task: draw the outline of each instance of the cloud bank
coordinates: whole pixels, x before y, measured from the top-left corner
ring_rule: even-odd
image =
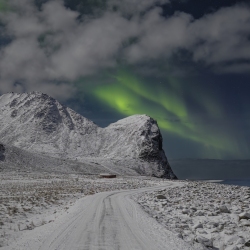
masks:
[[[206,15],[199,19],[195,19],[188,13],[178,12],[168,17],[162,16],[161,4],[168,4],[169,0],[145,0],[140,5],[131,0],[124,0],[120,1],[114,0],[107,1],[106,7],[95,13],[82,15],[77,11],[66,8],[63,1],[57,0],[51,0],[44,3],[39,9],[32,0],[9,0],[7,4],[4,0],[0,5],[5,10],[0,10],[1,30],[1,36],[9,41],[0,47],[0,92],[38,90],[49,93],[60,99],[69,98],[75,91],[74,86],[70,83],[75,81],[80,77],[92,75],[103,69],[115,69],[121,62],[133,66],[144,65],[147,69],[147,63],[153,61],[157,62],[164,59],[170,61],[181,52],[185,51],[192,63],[202,64],[214,71],[220,73],[249,73],[250,65],[250,8],[244,5],[237,5],[221,9],[216,12]],[[60,88],[60,96],[57,95]]]

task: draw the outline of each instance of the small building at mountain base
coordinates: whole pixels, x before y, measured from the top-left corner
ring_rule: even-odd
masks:
[[[116,178],[116,175],[115,174],[111,174],[103,173],[104,174],[100,174],[99,177],[102,178]]]

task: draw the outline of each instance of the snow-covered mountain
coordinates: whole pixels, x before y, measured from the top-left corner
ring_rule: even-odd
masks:
[[[174,174],[170,167],[162,147],[162,137],[156,121],[145,115],[136,115],[123,119],[104,128],[99,127],[91,121],[85,118],[71,109],[60,104],[59,102],[48,95],[36,92],[22,94],[10,93],[0,96],[0,142],[4,145],[10,145],[31,153],[42,154],[58,158],[72,160],[85,163],[96,164],[103,167],[104,172],[109,171],[124,174],[134,174],[153,175],[158,177],[175,178]]]

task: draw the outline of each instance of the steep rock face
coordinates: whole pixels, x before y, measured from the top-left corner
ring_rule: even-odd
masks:
[[[56,100],[45,94],[34,92],[29,94],[19,94],[11,93],[0,96],[0,141],[34,153],[43,153],[50,156],[65,158],[82,162],[93,161],[101,163],[105,161],[105,166],[109,166],[111,170],[118,169],[128,169],[124,173],[131,174],[135,173],[140,174],[152,175],[160,177],[175,178],[162,148],[162,137],[156,121],[145,115],[136,115],[123,119],[104,128],[99,127],[91,121],[83,117],[72,110],[62,105]]]
[[[70,150],[76,153],[81,151],[80,148],[84,138],[85,147],[91,147],[91,135],[96,133],[98,129],[97,125],[68,108],[63,106],[57,101],[47,95],[35,92],[30,94],[6,94],[0,97],[0,138],[2,142],[9,143],[24,149],[28,149],[33,152],[44,152],[52,155],[63,156],[68,149],[71,154]],[[89,155],[87,151],[85,155]]]

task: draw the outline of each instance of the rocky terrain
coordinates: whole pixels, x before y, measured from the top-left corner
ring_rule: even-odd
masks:
[[[250,250],[250,188],[246,187],[224,185],[220,184],[200,182],[189,182],[183,187],[177,187],[170,189],[165,189],[155,192],[145,193],[134,196],[133,199],[139,203],[143,209],[155,218],[168,229],[184,240],[192,245],[194,249],[202,249],[237,250],[241,249]]]
[[[68,210],[79,198],[101,192],[108,191],[128,189],[135,189],[143,187],[148,187],[161,184],[164,180],[158,180],[142,177],[141,178],[121,177],[114,179],[101,179],[94,175],[64,174],[38,173],[25,173],[7,172],[0,175],[0,247],[7,245],[22,236],[25,232],[52,222],[62,213]]]
[[[87,166],[93,166],[93,172],[110,172],[129,175],[147,175],[172,179],[176,178],[169,164],[162,147],[162,137],[156,121],[145,115],[136,115],[123,119],[104,128],[99,127],[91,121],[85,118],[71,109],[62,105],[56,100],[45,94],[34,92],[21,94],[11,93],[0,96],[0,141],[3,147],[10,150],[1,153],[0,162],[8,163],[7,159],[12,159],[11,148],[15,151],[21,152],[23,156],[33,154],[35,159],[40,159],[48,156],[48,159],[56,158],[70,161],[73,169],[77,169],[76,165],[81,162]],[[13,166],[12,162],[7,166]],[[81,165],[80,169],[85,169]],[[87,169],[91,171],[91,167]]]

